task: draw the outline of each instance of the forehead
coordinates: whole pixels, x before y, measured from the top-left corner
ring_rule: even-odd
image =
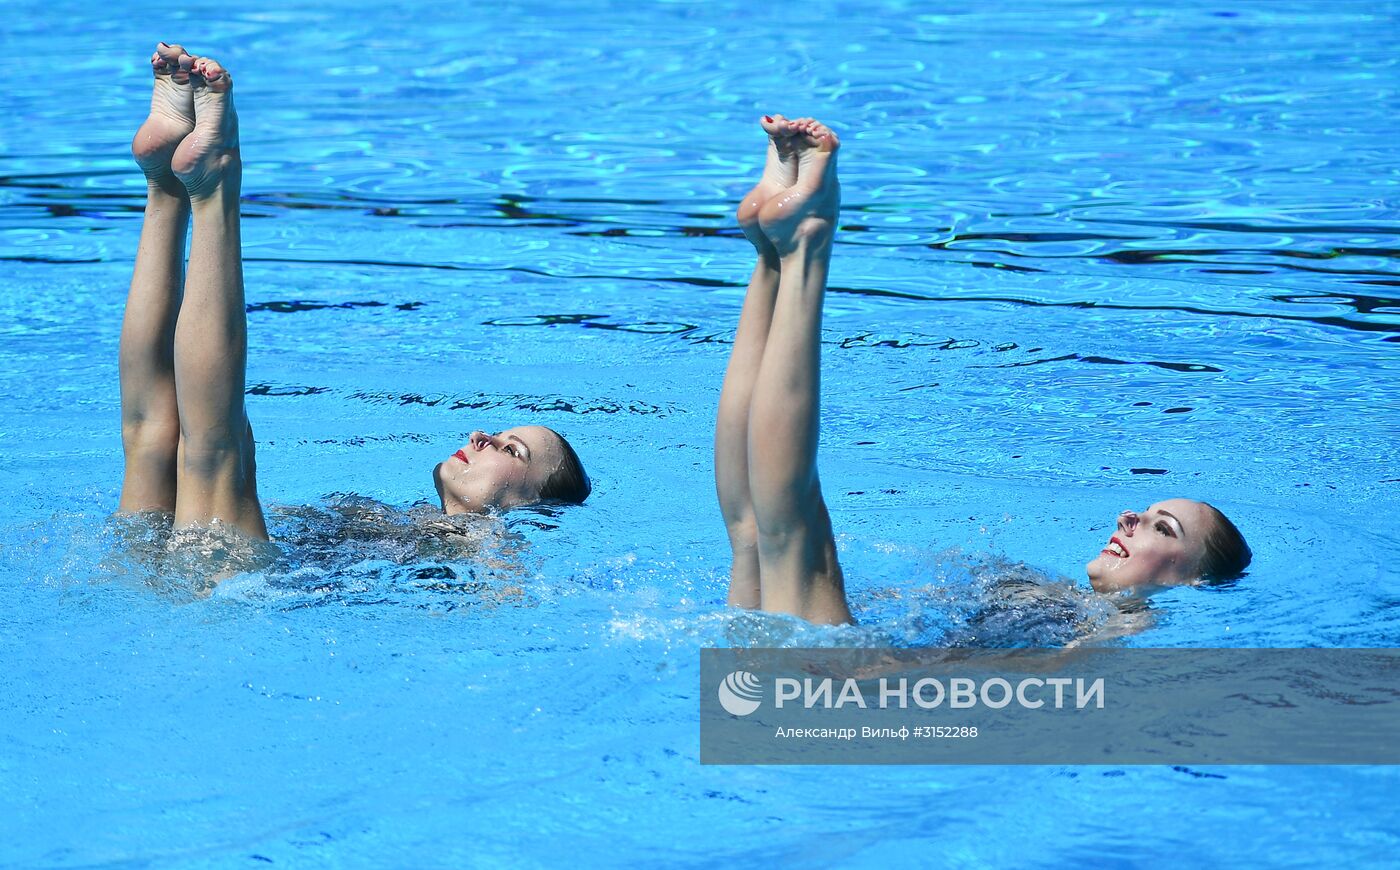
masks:
[[[1205,506],[1200,502],[1181,498],[1174,498],[1155,503],[1148,509],[1149,513],[1167,512],[1175,516],[1179,521],[1188,535],[1203,535],[1210,520],[1210,516]]]
[[[561,455],[558,436],[549,429],[542,426],[522,426],[503,430],[500,434],[504,438],[517,437],[530,449],[532,459],[536,459],[542,456],[557,456]]]

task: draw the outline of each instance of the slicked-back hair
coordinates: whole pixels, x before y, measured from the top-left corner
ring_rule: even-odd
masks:
[[[545,482],[540,492],[540,498],[545,501],[569,504],[582,504],[591,492],[591,482],[577,454],[566,438],[550,429],[560,442],[563,455],[560,465]]]
[[[1217,583],[1235,579],[1241,575],[1252,561],[1252,552],[1239,529],[1220,510],[1207,503],[1203,503],[1213,516],[1214,522],[1204,541],[1204,553],[1201,566],[1202,580]]]

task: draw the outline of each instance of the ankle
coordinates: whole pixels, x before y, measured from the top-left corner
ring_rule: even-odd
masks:
[[[777,273],[781,271],[782,258],[776,248],[770,244],[763,248],[757,249],[757,265],[768,272]]]
[[[230,207],[237,208],[241,191],[241,167],[236,160],[223,163],[228,157],[215,158],[214,164],[204,171],[187,174],[182,180],[193,205],[198,209],[211,205],[226,208]]]
[[[168,171],[163,174],[146,173],[147,185],[147,203],[159,203],[163,204],[176,203],[188,205],[190,198],[184,186],[174,174]]]
[[[834,234],[831,227],[829,225],[808,230],[804,227],[799,229],[791,239],[785,240],[780,250],[781,263],[789,267],[804,268],[829,261]]]
[[[222,180],[218,180],[207,186],[198,187],[190,191],[190,202],[193,211],[199,215],[216,213],[234,217],[238,216],[240,205],[240,185]]]

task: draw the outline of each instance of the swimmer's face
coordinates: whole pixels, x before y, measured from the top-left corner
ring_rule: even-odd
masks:
[[[1100,593],[1194,583],[1199,579],[1205,552],[1205,542],[1215,520],[1204,504],[1186,499],[1169,499],[1153,505],[1143,512],[1125,511],[1118,517],[1116,531],[1099,555],[1087,564],[1086,570],[1093,588]]]
[[[448,514],[479,512],[494,508],[502,510],[538,502],[546,482],[564,460],[561,438],[550,429],[538,426],[526,426],[505,430],[493,436],[479,431],[472,433],[467,444],[433,469],[434,482],[444,511]]]

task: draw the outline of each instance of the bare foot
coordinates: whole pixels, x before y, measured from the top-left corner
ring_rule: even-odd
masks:
[[[797,164],[797,176],[795,182],[780,193],[767,199],[759,209],[758,222],[762,231],[781,255],[786,255],[806,243],[830,244],[840,204],[840,187],[836,171],[836,154],[840,144],[834,132],[813,118],[802,118],[787,123],[793,134],[790,138]]]
[[[180,67],[179,58],[186,53],[181,46],[159,43],[151,58],[154,81],[150,113],[135,135],[132,145],[133,157],[152,184],[171,184],[176,181],[170,167],[171,159],[178,145],[195,128],[195,112],[188,72]]]
[[[179,144],[171,160],[171,169],[184,185],[193,201],[207,199],[221,188],[236,195],[241,177],[241,164],[238,146],[238,122],[231,95],[232,83],[230,75],[218,62],[208,58],[195,58],[185,55],[179,59],[181,69],[188,72],[193,98],[195,120],[193,129]]]
[[[760,124],[769,137],[766,161],[761,179],[743,198],[737,212],[737,220],[746,237],[762,252],[772,252],[772,244],[759,228],[759,214],[765,202],[793,185],[797,181],[798,151],[795,139],[797,132],[783,115],[764,116]]]

